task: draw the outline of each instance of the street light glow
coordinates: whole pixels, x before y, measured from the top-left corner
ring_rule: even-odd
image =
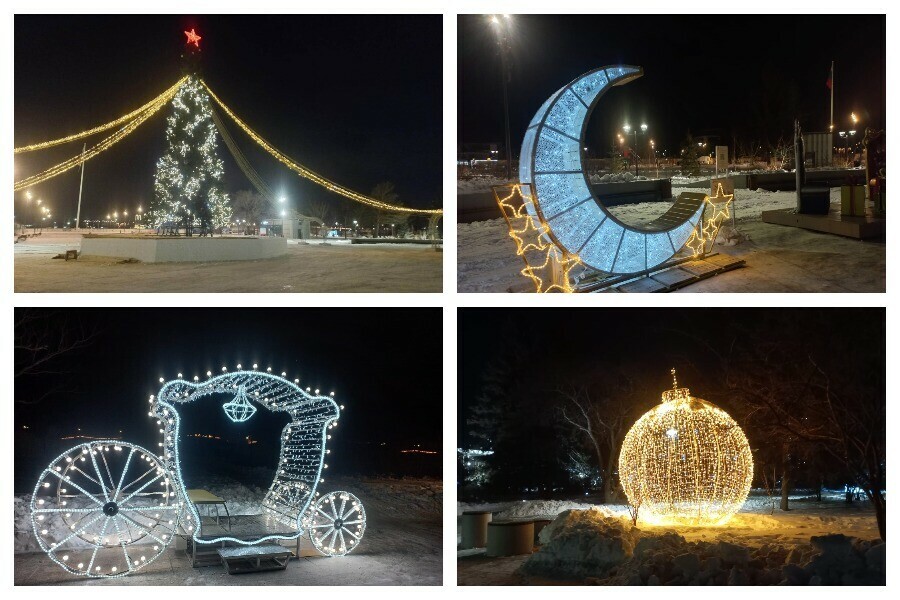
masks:
[[[641,124],[641,129],[644,133],[648,129],[648,125],[646,123],[642,123],[644,124]]]

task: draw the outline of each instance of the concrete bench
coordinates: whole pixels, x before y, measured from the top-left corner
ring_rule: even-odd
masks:
[[[462,515],[460,549],[482,548],[487,545],[487,533],[488,525],[492,519],[492,513],[489,511],[464,511]]]
[[[261,545],[219,548],[217,552],[229,574],[235,574],[257,572],[272,570],[284,570],[293,554],[290,550],[278,544],[265,544]]]
[[[495,521],[488,524],[487,531],[487,539],[486,556],[497,557],[532,554],[534,545],[534,521]]]

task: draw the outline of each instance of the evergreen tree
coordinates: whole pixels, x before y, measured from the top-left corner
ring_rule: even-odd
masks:
[[[610,160],[610,172],[617,173],[625,171],[626,167],[626,161],[620,146],[612,143],[609,154]]]
[[[228,224],[232,212],[223,182],[224,165],[217,152],[217,132],[213,119],[210,99],[198,77],[193,74],[181,87],[172,102],[173,110],[167,121],[167,149],[157,164],[154,188],[154,197],[149,214],[153,226],[166,222],[172,222],[189,229],[199,227],[209,232]]]
[[[679,164],[682,175],[695,176],[699,175],[701,171],[697,150],[697,145],[689,132],[681,150],[681,160]]]

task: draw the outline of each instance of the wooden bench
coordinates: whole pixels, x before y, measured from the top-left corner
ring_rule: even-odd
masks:
[[[486,546],[487,542],[487,528],[492,519],[492,513],[489,511],[464,511],[462,515],[461,524],[461,538],[460,549],[482,548]]]
[[[487,528],[487,538],[486,555],[490,557],[497,557],[532,554],[534,546],[534,521],[492,521]]]
[[[642,229],[650,231],[662,231],[674,228],[686,222],[700,207],[706,199],[706,194],[695,192],[682,192],[671,207],[662,215],[646,224]]]
[[[258,572],[273,570],[285,570],[292,555],[292,551],[278,544],[263,544],[259,545],[219,548],[217,552],[229,574],[236,574]]]

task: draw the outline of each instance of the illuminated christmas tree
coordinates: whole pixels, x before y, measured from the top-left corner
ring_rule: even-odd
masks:
[[[172,102],[173,110],[167,121],[167,150],[157,163],[153,204],[149,214],[153,225],[169,224],[173,227],[184,227],[189,234],[194,230],[209,233],[227,224],[232,216],[229,199],[223,188],[223,163],[217,153],[217,133],[209,97],[197,74],[200,37],[192,31],[185,33],[188,37],[184,59],[190,76],[179,90]]]

